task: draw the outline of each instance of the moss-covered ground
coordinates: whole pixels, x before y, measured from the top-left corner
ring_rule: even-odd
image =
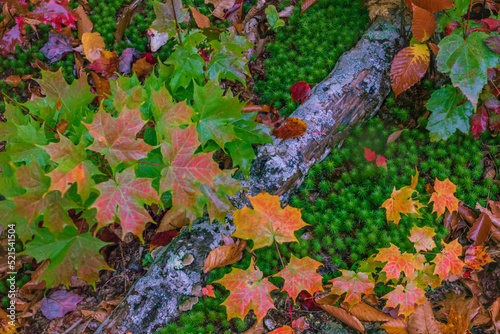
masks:
[[[330,73],[339,57],[356,43],[364,32],[369,22],[368,13],[363,4],[363,0],[320,0],[304,13],[300,14],[300,6],[295,7],[292,15],[287,23],[277,34],[275,40],[266,46],[267,58],[264,62],[266,74],[264,80],[257,80],[255,87],[255,93],[261,96],[261,104],[273,105],[279,110],[281,115],[287,116],[295,110],[299,103],[291,101],[290,92],[290,86],[297,81],[305,81],[309,83],[319,83]]]

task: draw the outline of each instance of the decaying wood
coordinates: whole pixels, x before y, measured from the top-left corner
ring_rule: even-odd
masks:
[[[277,140],[260,148],[256,159],[253,163],[249,180],[244,182],[252,196],[262,190],[279,195],[286,202],[290,194],[300,186],[309,168],[315,163],[324,159],[334,146],[339,145],[348,132],[349,128],[357,124],[366,116],[373,115],[381,105],[390,90],[388,71],[393,58],[398,51],[401,38],[396,29],[398,22],[392,24],[384,19],[378,19],[366,32],[355,48],[343,55],[329,76],[322,82],[315,86],[309,100],[298,108],[292,115],[305,121],[310,131],[322,132],[326,135],[309,132],[302,137],[283,141]],[[202,276],[203,262],[211,250],[222,244],[220,232],[222,228],[219,224],[210,225],[204,220],[193,225],[191,232],[187,231],[182,232],[164,249],[158,255],[146,275],[136,282],[123,300],[95,333],[99,334],[112,333],[153,333],[180,315],[179,306],[191,298],[199,286]],[[245,193],[233,200],[234,205],[239,208],[246,203]],[[182,258],[192,253],[195,260],[187,265],[183,265]],[[227,218],[225,234],[229,235],[235,227]],[[341,125],[346,127],[341,131],[337,131]]]

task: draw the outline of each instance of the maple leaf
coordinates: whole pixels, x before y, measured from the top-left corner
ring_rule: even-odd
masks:
[[[233,196],[239,191],[243,189],[240,184],[240,182],[232,178],[229,174],[218,173],[213,180],[213,186],[206,184],[199,184],[198,187],[204,196],[199,203],[205,203],[207,207],[207,212],[211,221],[215,219],[223,223],[227,212],[233,208],[232,204],[229,200],[228,195]]]
[[[426,73],[430,63],[430,54],[429,49],[426,44],[417,44],[405,48],[398,53],[395,57],[392,64],[390,73],[392,82],[391,85],[396,97],[419,81]]]
[[[376,153],[373,151],[367,148],[364,148],[365,154],[365,156],[364,156],[368,161],[372,161],[375,160],[376,156]]]
[[[160,181],[160,191],[163,192],[168,190],[172,190],[172,210],[182,209],[186,210],[187,217],[193,220],[197,217],[202,215],[205,202],[199,200],[203,195],[198,184],[204,184],[214,188],[214,178],[219,174],[223,174],[216,163],[212,160],[212,153],[194,153],[200,145],[195,126],[189,126],[185,129],[177,128],[173,130],[172,137],[172,144],[163,142],[161,149],[164,161],[169,167],[162,170],[162,177]]]
[[[467,249],[465,256],[465,265],[469,268],[474,270],[478,270],[483,269],[482,267],[487,264],[494,261],[486,252],[487,247],[481,246],[472,246]]]
[[[290,261],[286,267],[278,273],[272,276],[282,277],[285,281],[284,285],[282,289],[287,292],[292,298],[294,302],[301,291],[305,290],[312,295],[316,292],[323,290],[322,281],[322,276],[317,273],[317,269],[323,264],[308,257],[306,257],[299,259],[292,254],[291,255]]]
[[[165,140],[169,140],[172,136],[172,132],[181,125],[192,125],[191,117],[193,116],[193,109],[184,101],[177,103],[173,103],[171,95],[165,87],[161,87],[158,91],[153,90],[151,93],[152,102],[152,112],[156,121],[155,129],[159,136]]]
[[[401,254],[399,248],[391,243],[390,248],[380,249],[378,254],[375,256],[375,260],[382,262],[387,262],[382,271],[386,273],[386,280],[394,279],[398,279],[400,277],[400,273],[404,272],[406,276],[412,278],[416,270],[422,269],[425,261],[425,257],[420,254],[411,254],[407,253]]]
[[[394,187],[393,191],[390,198],[385,201],[381,206],[386,209],[386,216],[388,221],[393,221],[397,226],[401,218],[401,214],[406,214],[406,215],[414,213],[420,216],[419,209],[425,206],[419,202],[412,199],[411,197],[414,192],[417,192],[413,188],[406,186],[398,190]]]
[[[186,8],[182,8],[182,0],[174,0],[164,3],[157,1],[153,1],[153,6],[155,13],[156,19],[152,22],[151,27],[160,33],[168,33],[169,38],[175,36],[176,32],[176,20],[180,23],[184,21],[188,15],[188,11]]]
[[[464,264],[458,257],[462,255],[462,246],[459,244],[457,238],[451,242],[447,244],[443,241],[441,242],[444,248],[431,262],[435,263],[436,265],[434,273],[438,275],[442,279],[446,278],[450,272],[454,275],[461,274]]]
[[[439,287],[443,281],[438,276],[433,274],[435,270],[435,264],[425,263],[422,269],[418,271],[416,276],[413,278],[413,282],[420,288],[424,289],[428,287],[435,288]]]
[[[140,140],[136,140],[136,135],[142,128],[146,122],[141,119],[141,112],[137,109],[129,109],[125,107],[115,119],[101,107],[95,116],[92,124],[84,124],[94,139],[94,142],[87,149],[102,153],[113,168],[122,162],[129,163],[146,157],[148,152],[155,148],[147,144]]]
[[[52,143],[43,147],[50,156],[52,161],[57,163],[57,168],[47,174],[51,179],[51,185],[48,191],[57,190],[64,195],[70,187],[72,183],[77,183],[78,191],[84,201],[88,198],[90,191],[94,184],[92,176],[102,174],[95,165],[88,160],[86,160],[87,154],[86,154],[84,141],[81,139],[79,144],[75,145],[71,140],[64,136],[60,136],[60,141],[57,143]]]
[[[58,31],[62,30],[61,24],[63,24],[70,28],[76,29],[75,23],[77,20],[77,14],[72,10],[68,6],[68,0],[57,1],[55,0],[43,0],[38,2],[33,11],[30,12],[30,15],[36,18],[41,20],[45,24],[51,25],[55,29]]]
[[[381,298],[387,299],[386,307],[392,307],[397,308],[399,305],[399,315],[403,315],[407,317],[414,312],[416,305],[422,305],[427,301],[425,295],[425,291],[417,287],[417,286],[410,282],[404,287],[400,285],[395,286],[395,289]]]
[[[100,57],[92,62],[88,67],[90,69],[101,75],[105,78],[109,78],[113,75],[118,71],[119,64],[120,62],[118,57],[116,53],[104,50],[100,50]]]
[[[99,190],[100,195],[92,205],[92,207],[97,209],[96,218],[98,221],[98,226],[102,227],[115,222],[115,217],[119,217],[122,228],[122,239],[129,231],[137,236],[143,241],[142,233],[145,227],[146,223],[152,220],[146,209],[144,208],[144,204],[155,203],[161,202],[156,192],[151,186],[151,180],[147,178],[136,178],[133,170],[129,168],[115,175],[115,180],[111,179],[103,183],[97,184],[95,188]]]
[[[431,196],[429,203],[434,202],[433,212],[437,212],[438,217],[444,213],[446,207],[451,213],[458,210],[458,206],[459,200],[453,195],[456,191],[456,185],[451,182],[448,178],[443,181],[441,181],[436,178],[434,187],[435,191]]]
[[[346,298],[345,296],[344,302],[348,303],[351,307],[361,301],[362,294],[366,294],[366,295],[374,293],[375,282],[369,277],[367,273],[361,272],[357,273],[353,271],[341,270],[342,276],[335,278],[331,280],[332,284],[331,293],[339,295],[346,293]]]
[[[15,17],[16,25],[12,28],[5,31],[0,41],[0,48],[2,52],[2,56],[6,57],[5,56],[10,53],[15,53],[15,46],[17,45],[22,46],[26,42],[26,38],[22,35],[25,35],[24,22],[23,18]]]
[[[228,320],[237,317],[243,320],[249,311],[253,310],[256,316],[256,321],[259,322],[265,317],[269,309],[275,309],[273,301],[270,296],[270,292],[278,288],[269,282],[267,277],[263,279],[263,273],[254,264],[252,258],[249,268],[245,270],[233,268],[231,272],[223,277],[223,278],[213,282],[220,284],[230,291],[228,298],[222,303],[226,308]]]
[[[299,81],[295,83],[290,87],[291,93],[292,91],[291,96],[293,102],[300,101],[301,103],[302,104],[306,102],[309,98],[311,94],[311,90],[308,84],[304,81]]]
[[[435,243],[433,238],[436,234],[433,228],[426,226],[421,228],[415,225],[410,232],[409,240],[413,242],[414,246],[417,251],[424,250],[430,250],[436,247]]]
[[[298,241],[293,232],[307,225],[302,219],[300,209],[294,208],[287,206],[282,210],[279,197],[263,192],[254,197],[248,197],[254,210],[247,207],[237,210],[233,213],[236,229],[232,236],[244,239],[252,239],[254,242],[253,249],[256,249],[271,245],[275,241],[279,243]]]
[[[103,247],[109,244],[93,237],[91,233],[79,233],[78,229],[72,226],[66,226],[63,232],[56,235],[52,234],[45,228],[37,229],[35,237],[32,241],[26,244],[26,249],[21,253],[35,258],[37,262],[41,262],[47,259],[51,260],[48,266],[38,279],[45,280],[47,289],[58,285],[61,283],[69,286],[71,278],[76,270],[79,279],[84,280],[95,287],[95,283],[99,278],[99,270],[112,270],[106,263],[99,251]]]
[[[376,164],[378,168],[379,167],[384,166],[387,170],[386,158],[382,156],[378,156],[376,160]]]
[[[214,293],[214,287],[212,285],[208,285],[202,289],[203,296],[204,295],[212,298],[216,298],[216,297]]]

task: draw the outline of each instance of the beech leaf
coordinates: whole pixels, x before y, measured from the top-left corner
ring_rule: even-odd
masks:
[[[475,220],[472,226],[467,234],[467,238],[473,241],[475,246],[482,246],[487,240],[489,236],[490,232],[492,228],[492,222],[489,216],[485,213],[481,213],[479,217]]]
[[[480,135],[488,129],[488,121],[489,117],[485,107],[481,106],[482,107],[479,107],[477,111],[471,118],[471,133],[474,139],[477,140],[479,139]]]
[[[342,303],[341,306],[342,308],[350,313],[357,318],[362,321],[371,321],[369,322],[378,321],[389,321],[393,319],[392,317],[387,314],[382,312],[375,308],[361,301],[351,307],[348,303]]]
[[[405,320],[398,318],[397,319],[393,319],[383,324],[378,328],[380,328],[384,329],[387,333],[392,334],[408,334],[407,328],[407,324]]]
[[[392,81],[391,85],[396,97],[419,81],[426,74],[430,61],[430,53],[428,47],[424,44],[417,44],[405,48],[396,55],[392,63],[390,72]]]
[[[446,9],[452,8],[454,5],[452,1],[453,0],[411,0],[413,4],[428,11],[432,13],[435,13],[440,11]]]
[[[434,33],[437,27],[437,23],[435,21],[434,15],[430,12],[422,8],[415,6],[413,9],[412,32],[416,40],[422,43],[428,40]]]
[[[232,236],[244,239],[251,239],[254,241],[253,250],[271,245],[275,241],[279,243],[288,242],[298,242],[294,234],[295,231],[307,225],[302,219],[300,209],[287,206],[283,209],[281,207],[279,196],[274,196],[262,191],[256,197],[248,197],[254,209],[247,207],[237,210],[233,213],[236,230]]]
[[[243,253],[242,253],[246,246],[246,241],[242,240],[237,240],[236,243],[220,246],[212,250],[208,255],[204,263],[203,272],[206,273],[214,269],[224,267],[235,263],[242,259]]]

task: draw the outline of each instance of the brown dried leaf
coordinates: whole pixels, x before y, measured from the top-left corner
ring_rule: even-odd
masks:
[[[261,322],[255,322],[255,324],[250,328],[244,332],[242,333],[245,334],[263,334],[265,331],[263,321],[259,321]]]
[[[199,301],[199,298],[195,296],[193,297],[191,297],[178,307],[179,311],[184,312],[191,310],[194,305]]]
[[[435,317],[441,320],[446,320],[452,309],[459,311],[461,315],[469,321],[473,319],[478,313],[482,306],[478,299],[474,296],[473,298],[466,298],[465,294],[459,295],[452,293],[447,293],[444,300],[441,301],[434,304],[433,307],[442,307],[435,313]]]
[[[437,27],[437,23],[435,21],[434,15],[428,11],[420,7],[414,6],[413,9],[412,32],[416,40],[423,43],[429,39],[434,33]]]
[[[93,24],[92,22],[87,15],[87,14],[84,9],[80,4],[74,11],[75,11],[79,18],[77,22],[78,36],[81,41],[82,38],[84,33],[93,31]]]
[[[137,76],[146,78],[149,77],[152,72],[154,68],[154,65],[150,63],[145,59],[147,58],[142,58],[138,60],[132,65],[132,73],[136,73]]]
[[[315,292],[314,295],[314,302],[321,305],[333,305],[339,300],[341,296],[340,295],[332,294],[331,293],[327,291],[328,292]]]
[[[429,43],[429,46],[432,51],[435,55],[436,56],[438,56],[439,50],[439,46],[433,43]]]
[[[440,324],[443,334],[467,334],[469,326],[469,323],[466,318],[460,315],[453,307],[447,317],[447,324]]]
[[[341,305],[342,308],[350,313],[357,318],[362,321],[389,321],[394,319],[388,315],[369,305],[363,302],[357,303],[351,309],[348,303],[343,302]]]
[[[345,324],[358,331],[363,332],[365,331],[365,329],[361,322],[355,317],[346,311],[341,308],[336,307],[328,305],[319,305],[319,307],[326,311],[331,315]]]
[[[500,330],[500,297],[495,300],[495,301],[488,309],[488,311],[490,314],[493,325],[497,331]]]
[[[315,4],[318,0],[305,0],[302,2],[301,9],[301,14],[308,10],[311,6]]]
[[[279,127],[272,130],[271,134],[277,138],[285,140],[302,136],[306,133],[307,129],[307,124],[303,121],[301,119],[292,117],[287,117],[284,124]]]
[[[170,210],[166,213],[162,219],[158,228],[157,233],[164,232],[175,229],[179,229],[185,226],[189,225],[190,221],[186,216],[186,211],[183,209],[179,209],[174,211]]]
[[[385,323],[379,327],[383,329],[390,334],[408,334],[407,325],[406,321],[404,319],[398,318],[397,319],[393,319]]]
[[[233,7],[235,3],[235,0],[205,0],[205,4],[209,3],[213,4],[215,8],[214,9],[212,13],[216,18],[223,19],[224,17],[225,11]]]
[[[411,314],[408,319],[408,330],[409,334],[442,334],[440,327],[434,316],[430,302],[427,301],[425,304],[417,306],[414,313]]]
[[[470,208],[462,201],[460,201],[458,207],[458,212],[463,219],[471,226],[472,226],[477,218],[477,216],[475,212]]]
[[[90,317],[101,323],[108,317],[109,313],[102,309],[98,311],[85,310],[81,310],[82,315],[85,317]]]
[[[484,213],[481,213],[472,226],[467,234],[467,238],[474,241],[473,246],[479,246],[483,245],[488,238],[492,226],[492,222],[488,215]]]
[[[123,9],[123,10],[118,19],[118,21],[116,25],[116,29],[114,33],[115,40],[115,44],[121,41],[124,33],[130,21],[135,10],[141,2],[143,0],[135,0],[135,1]]]
[[[401,0],[368,0],[366,3],[367,8],[368,6],[370,20],[373,21],[377,16],[381,16],[392,20],[390,13],[392,11],[399,8],[401,4]]]
[[[110,86],[109,80],[105,78],[92,71],[91,73],[90,73],[93,79],[96,92],[98,96],[99,101],[109,98],[105,95],[111,95]]]
[[[388,144],[398,139],[399,137],[405,129],[404,129],[393,132],[388,138],[386,144]]]
[[[74,52],[75,61],[76,71],[77,78],[85,77],[86,75],[86,73],[84,67],[84,61],[82,57],[79,52]]]
[[[195,8],[191,6],[188,7],[191,9],[192,14],[197,26],[201,29],[210,27],[210,22],[209,18],[201,13]]]
[[[231,264],[235,263],[241,259],[243,254],[242,253],[246,246],[246,240],[239,240],[233,244],[220,246],[212,250],[207,257],[204,263],[203,273],[207,273],[216,268],[224,267]]]
[[[6,83],[11,84],[15,87],[17,87],[22,81],[21,77],[18,75],[11,75],[7,77],[4,80]]]
[[[446,228],[448,229],[449,233],[449,235],[453,233],[457,227],[459,222],[459,215],[457,211],[452,212],[451,215],[449,211],[446,211],[445,214],[443,223]]]
[[[105,51],[105,44],[103,39],[99,33],[85,32],[82,36],[81,41],[82,39],[82,45],[86,58],[92,63],[101,57],[101,51]]]

